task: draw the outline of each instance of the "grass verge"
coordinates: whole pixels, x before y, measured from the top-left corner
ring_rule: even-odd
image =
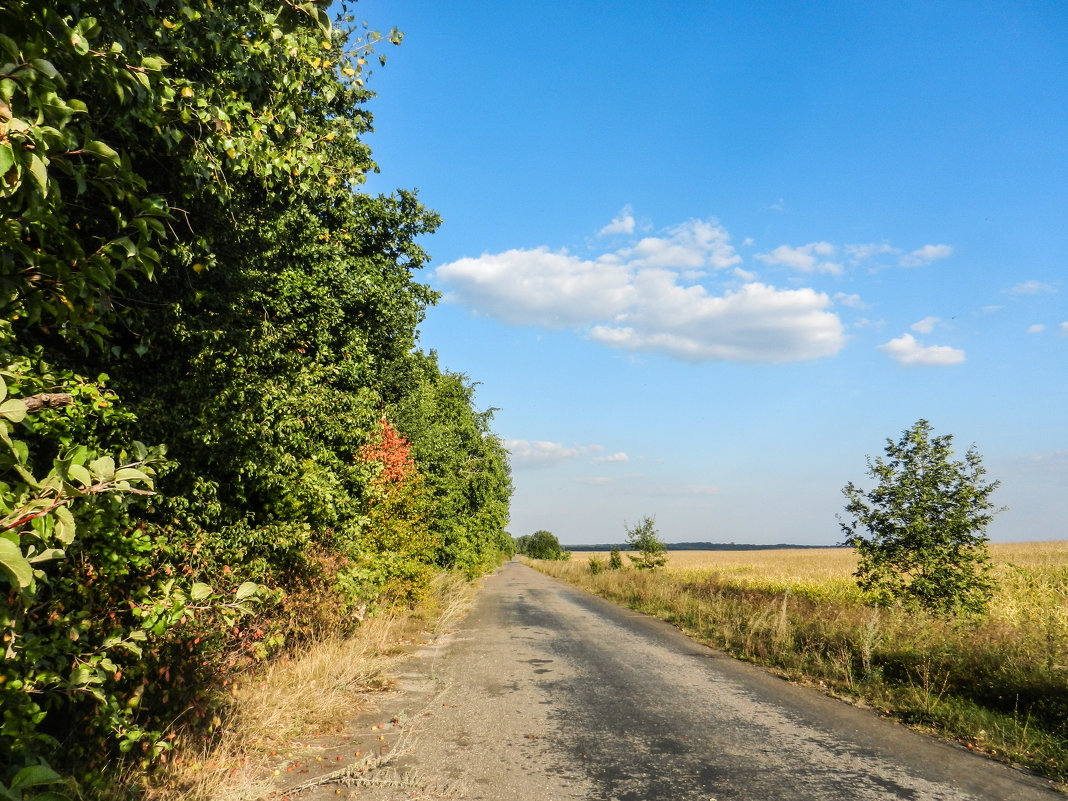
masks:
[[[388,672],[408,653],[410,646],[433,639],[468,609],[476,587],[459,574],[440,574],[433,582],[429,595],[416,609],[395,609],[366,620],[353,637],[324,636],[297,652],[277,659],[221,689],[223,711],[211,737],[196,736],[178,726],[175,731],[176,745],[168,762],[151,776],[142,797],[151,801],[253,801],[267,796],[273,788],[272,771],[278,755],[295,739],[312,735],[341,734],[355,715],[368,706],[371,695],[389,685]],[[130,784],[144,781],[131,773]]]
[[[672,623],[694,639],[769,668],[788,679],[815,686],[858,705],[873,707],[914,727],[960,742],[966,747],[1033,770],[1063,785],[1068,779],[1068,633],[1061,594],[1068,592],[1068,545],[1061,560],[1017,561],[998,564],[1001,590],[987,617],[946,618],[900,609],[874,609],[864,605],[848,578],[849,557],[837,551],[761,553],[762,564],[741,564],[742,555],[726,555],[726,564],[698,563],[693,556],[674,558],[666,570],[591,570],[587,561],[555,562],[523,560],[546,573],[614,601]],[[796,574],[797,553],[812,562],[811,570]]]

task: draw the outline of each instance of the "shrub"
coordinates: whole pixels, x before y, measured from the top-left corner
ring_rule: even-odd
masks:
[[[639,556],[627,555],[637,568],[650,570],[664,565],[667,560],[665,544],[659,539],[656,531],[654,518],[646,515],[641,522],[633,527],[626,526],[627,541],[631,549],[639,551]]]

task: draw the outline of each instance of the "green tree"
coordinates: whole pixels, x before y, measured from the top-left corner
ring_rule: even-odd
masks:
[[[569,555],[561,546],[556,536],[546,530],[538,530],[528,537],[519,538],[519,552],[531,558],[547,560],[566,560]]]
[[[640,523],[632,527],[625,525],[629,549],[639,551],[638,557],[628,553],[628,557],[638,569],[653,569],[663,566],[667,562],[666,545],[659,539],[655,526],[655,518],[646,515]]]
[[[0,666],[0,782],[11,783],[19,764],[40,760],[103,782],[124,750],[151,760],[168,746],[161,733],[175,718],[207,720],[204,688],[229,664],[243,664],[283,641],[275,630],[253,643],[251,627],[235,627],[259,581],[288,637],[318,626],[286,604],[325,584],[322,603],[302,607],[312,615],[379,588],[414,596],[434,565],[478,570],[508,545],[504,531],[511,488],[505,451],[489,428],[490,414],[472,408],[472,384],[415,352],[416,329],[437,293],[415,279],[428,256],[416,241],[440,222],[410,191],[372,197],[357,190],[374,163],[362,138],[371,128],[366,81],[380,36],[342,18],[332,25],[323,2],[172,0],[12,0],[0,4],[0,365],[8,398],[0,406],[0,493],[7,528],[0,530],[0,626],[7,653]],[[412,445],[413,476],[383,484],[375,460],[363,457],[395,410]],[[74,395],[72,405],[26,415],[30,397],[59,390]],[[166,442],[170,464],[135,441]],[[410,383],[394,381],[395,373],[419,375]]]
[[[618,570],[623,568],[623,565],[620,548],[613,548],[610,553],[608,565],[608,570]]]
[[[999,510],[989,499],[1000,482],[985,483],[981,458],[974,446],[968,450],[963,461],[953,459],[952,435],[932,436],[932,426],[923,418],[904,432],[898,443],[888,439],[884,458],[868,459],[868,473],[878,484],[867,493],[850,482],[843,488],[849,520],[838,519],[847,544],[855,548],[860,561],[854,577],[876,606],[900,603],[942,613],[958,611],[979,612],[984,610],[992,592],[985,528]]]

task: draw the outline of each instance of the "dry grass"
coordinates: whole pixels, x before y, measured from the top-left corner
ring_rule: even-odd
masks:
[[[769,667],[792,679],[811,682],[833,693],[889,711],[913,725],[937,731],[969,746],[1034,768],[1063,782],[1068,777],[1068,542],[992,545],[993,574],[997,588],[986,617],[945,618],[902,609],[866,608],[851,576],[856,563],[851,549],[670,552],[666,568],[655,572],[634,570],[591,572],[589,556],[607,565],[607,554],[577,554],[570,562],[533,562],[539,569],[628,606],[672,622],[694,638]]]
[[[389,683],[388,673],[408,652],[410,645],[432,639],[466,611],[474,594],[474,586],[457,575],[443,574],[436,579],[429,596],[416,610],[396,610],[365,621],[354,638],[326,637],[293,655],[276,660],[226,689],[226,717],[211,737],[197,739],[187,732],[179,732],[171,761],[154,779],[145,797],[161,801],[251,801],[267,796],[272,788],[275,757],[297,739],[311,735],[342,734],[353,717],[368,706],[370,695]]]

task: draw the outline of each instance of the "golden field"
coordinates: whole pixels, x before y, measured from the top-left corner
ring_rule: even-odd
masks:
[[[669,551],[665,570],[674,573],[705,573],[735,585],[776,592],[789,592],[804,597],[860,601],[860,594],[851,578],[857,563],[852,548],[814,548],[737,551]],[[992,567],[997,589],[990,606],[990,616],[1014,625],[1026,624],[1038,616],[1059,621],[1068,636],[1068,541],[990,544]],[[573,554],[571,562],[585,564],[591,556],[607,563],[609,552],[582,552]]]

